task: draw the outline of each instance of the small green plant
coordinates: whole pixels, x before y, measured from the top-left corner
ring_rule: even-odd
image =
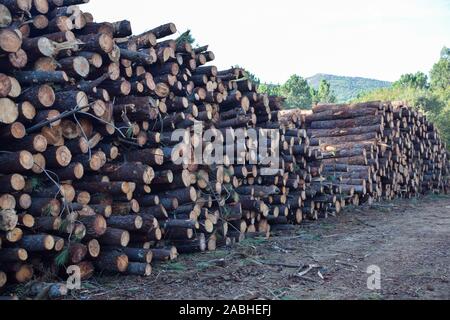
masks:
[[[186,271],[187,269],[187,268],[183,263],[179,262],[173,262],[171,263],[167,263],[169,264],[165,265],[166,269],[172,271]]]
[[[61,226],[60,224],[59,231],[61,232],[65,232],[68,228],[71,222],[67,219],[65,219],[61,221]]]
[[[86,233],[82,232],[78,234],[76,233],[75,233],[72,235],[71,242],[76,243],[81,243],[81,242],[85,236],[85,234]]]
[[[287,295],[283,296],[279,299],[282,301],[292,301],[297,300],[295,297]]]
[[[39,187],[40,187],[41,183],[40,179],[38,177],[34,177],[30,179],[30,181],[31,187],[33,191],[38,191]]]
[[[240,242],[239,245],[241,247],[256,247],[261,245],[267,242],[268,240],[265,238],[258,237],[256,238],[245,239],[245,240]]]
[[[176,44],[179,45],[184,43],[188,43],[192,45],[195,43],[195,39],[193,38],[191,34],[191,30],[188,29],[183,33],[176,39]]]
[[[383,297],[381,293],[372,293],[368,296],[367,300],[375,300],[375,301],[379,300],[383,300]]]
[[[50,204],[49,204],[43,209],[43,213],[42,215],[47,217],[51,216],[52,210],[52,208]]]
[[[60,254],[55,257],[55,263],[57,267],[62,267],[64,266],[68,263],[69,259],[69,251],[66,247]]]
[[[126,137],[130,139],[133,137],[133,128],[131,127],[129,127],[126,132]]]
[[[198,270],[202,271],[211,267],[212,265],[208,262],[201,262],[196,264],[197,269],[200,269]]]

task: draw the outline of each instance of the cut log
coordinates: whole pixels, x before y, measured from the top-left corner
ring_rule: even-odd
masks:
[[[4,154],[6,153],[0,154],[0,173],[4,174],[19,173],[23,173],[33,168],[34,162],[33,156],[30,152],[26,151],[21,151],[19,152],[15,152]]]
[[[150,264],[133,262],[130,262],[127,268],[126,273],[129,275],[141,276],[146,277],[150,276],[152,272],[152,268]]]
[[[130,235],[128,231],[124,230],[111,228],[108,228],[103,236],[98,239],[101,244],[113,246],[120,246],[125,247],[129,244],[130,240]]]
[[[25,235],[27,236],[23,236],[21,240],[19,241],[18,245],[23,248],[29,252],[43,252],[53,250],[55,246],[55,238],[49,235]]]
[[[0,53],[14,53],[18,52],[21,47],[22,43],[22,41],[18,34],[18,33],[11,29],[6,28],[2,28],[1,30],[0,28]]]
[[[143,221],[142,217],[138,216],[124,215],[126,216],[111,216],[107,221],[108,225],[114,228],[125,230],[132,232],[133,231],[137,231],[141,229],[143,225]]]
[[[107,252],[107,251],[102,252],[99,257],[95,260],[95,264],[98,269],[104,271],[124,273],[127,270],[129,263],[128,257],[124,254],[119,251],[113,251],[115,250]]]
[[[19,110],[16,104],[11,100],[7,98],[0,98],[0,124],[11,124],[15,122],[18,119],[19,115]]]
[[[103,216],[99,215],[93,215],[95,216],[82,217],[78,219],[85,225],[86,229],[86,235],[93,238],[97,238],[103,236],[107,231],[107,222]]]
[[[18,217],[15,211],[11,209],[2,209],[0,212],[0,230],[3,231],[10,231],[14,230],[18,223]]]

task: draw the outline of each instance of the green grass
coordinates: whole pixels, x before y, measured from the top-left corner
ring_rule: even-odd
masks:
[[[211,252],[210,251],[210,256],[216,259],[219,259],[224,258],[230,254],[230,252],[225,250],[220,250],[219,248],[218,250]]]
[[[450,195],[442,194],[430,194],[430,195],[426,197],[431,200],[443,200],[450,199]]]
[[[279,299],[282,301],[294,301],[298,300],[298,299],[292,296],[286,295],[284,296],[283,296]]]
[[[367,300],[377,301],[382,300],[384,300],[382,294],[377,292],[374,292],[370,294],[367,298]]]
[[[203,271],[210,268],[215,266],[216,265],[210,262],[200,262],[196,264],[196,267],[199,271]]]
[[[179,272],[186,271],[188,268],[183,263],[179,262],[171,262],[165,265],[164,264],[164,268],[170,271],[174,271]]]
[[[320,234],[312,233],[314,232],[309,232],[305,233],[305,231],[300,231],[299,233],[298,231],[298,236],[302,237],[300,238],[307,241],[318,241],[322,240],[322,236]]]
[[[238,247],[253,247],[262,245],[268,242],[268,240],[264,238],[249,238],[251,239],[246,239],[238,244]]]
[[[318,225],[320,226],[319,227],[323,229],[328,231],[331,230],[335,229],[336,227],[336,225],[334,224],[326,223],[322,223]]]

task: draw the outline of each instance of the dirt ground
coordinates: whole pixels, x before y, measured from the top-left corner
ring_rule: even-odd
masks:
[[[450,196],[431,196],[426,198],[407,201],[401,200],[391,203],[378,204],[371,207],[349,208],[338,217],[316,222],[308,222],[292,231],[266,241],[261,239],[247,240],[233,249],[226,249],[215,252],[180,257],[176,262],[154,266],[154,272],[150,278],[124,277],[101,277],[83,284],[84,289],[75,293],[73,298],[94,300],[99,299],[153,299],[164,300],[229,299],[241,300],[264,299],[276,300],[323,299],[450,299]],[[374,265],[381,269],[381,290],[370,291],[367,285],[368,277],[367,268]]]

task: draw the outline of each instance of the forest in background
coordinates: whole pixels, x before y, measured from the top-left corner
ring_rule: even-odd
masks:
[[[450,48],[444,47],[441,52],[439,60],[437,61],[428,75],[422,72],[418,72],[409,74],[402,75],[399,80],[389,86],[369,90],[360,93],[355,97],[345,101],[338,99],[335,89],[331,83],[325,79],[320,80],[319,85],[311,86],[308,80],[298,75],[292,75],[285,83],[280,85],[276,84],[261,83],[255,75],[248,73],[248,78],[260,84],[259,87],[260,92],[275,95],[279,95],[286,98],[285,105],[286,109],[302,109],[309,110],[314,104],[321,103],[354,102],[381,101],[406,101],[409,105],[414,106],[428,115],[431,121],[435,123],[450,146]],[[348,79],[362,79],[360,78],[355,78],[343,77]]]
[[[408,102],[409,104],[418,108],[427,114],[430,120],[436,124],[445,138],[449,146],[450,144],[450,49],[444,46],[439,60],[433,67],[428,76],[421,72],[410,74],[402,75],[400,79],[389,88],[375,90],[362,95],[354,102],[362,102],[378,100],[386,101],[387,100],[399,100]]]
[[[320,73],[306,79],[309,85],[318,91],[321,81],[325,80],[330,85],[334,95],[336,96],[337,102],[344,103],[356,99],[363,93],[383,88],[388,88],[392,86],[391,82],[359,77],[340,76]]]
[[[271,95],[277,95],[285,97],[285,108],[310,110],[313,105],[320,103],[346,103],[376,101],[404,101],[427,114],[430,120],[436,124],[449,146],[450,144],[450,48],[444,47],[441,51],[439,59],[434,65],[428,75],[422,72],[411,73],[402,75],[399,80],[392,84],[384,81],[354,77],[346,77],[321,74],[306,79],[298,75],[293,75],[283,84],[264,83],[253,73],[247,71],[247,78],[259,84],[259,92]],[[177,41],[189,41],[192,45],[196,42],[189,29],[179,37]]]

